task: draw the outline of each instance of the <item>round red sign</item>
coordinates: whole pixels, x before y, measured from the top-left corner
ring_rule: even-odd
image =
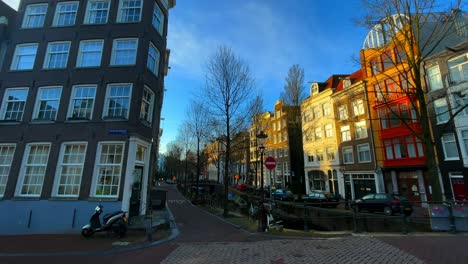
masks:
[[[275,158],[274,158],[270,156],[265,159],[265,167],[270,170],[271,170],[275,169],[276,165],[276,161]]]

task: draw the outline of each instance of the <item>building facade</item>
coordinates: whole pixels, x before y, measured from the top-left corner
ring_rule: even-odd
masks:
[[[1,132],[0,149],[3,189],[1,206],[12,213],[7,219],[0,220],[1,226],[6,227],[0,233],[33,233],[74,232],[87,222],[96,204],[102,203],[106,212],[117,210],[127,211],[130,217],[146,213],[148,184],[155,171],[158,151],[160,116],[164,91],[164,77],[167,73],[169,54],[166,45],[168,10],[175,5],[175,1],[135,1],[123,0],[53,1],[27,0],[20,3],[0,74],[0,128]]]

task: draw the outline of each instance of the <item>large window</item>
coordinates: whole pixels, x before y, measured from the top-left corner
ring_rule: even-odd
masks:
[[[362,145],[357,145],[358,160],[360,163],[365,162],[369,162],[371,161],[369,144],[360,144]]]
[[[55,120],[57,115],[58,110],[60,103],[60,99],[62,87],[40,87],[38,91],[36,104],[34,112],[34,119],[39,120]]]
[[[461,133],[461,137],[463,145],[463,149],[465,153],[465,156],[468,156],[468,130],[462,130]]]
[[[455,138],[455,136],[452,132],[448,134],[444,134],[442,137],[442,143],[445,159],[446,160],[457,160],[459,159],[458,150]]]
[[[20,187],[17,194],[20,196],[24,196],[39,197],[41,193],[44,179],[46,171],[47,165],[50,149],[50,144],[46,143],[33,143],[27,145],[25,152],[22,166],[20,174]]]
[[[354,116],[356,116],[364,114],[364,105],[363,100],[357,100],[352,102],[353,112]]]
[[[457,83],[468,80],[468,53],[467,53],[455,58],[448,61],[448,64],[450,76],[452,82]]]
[[[332,161],[336,160],[335,159],[335,148],[331,147],[327,147],[326,150],[327,160]]]
[[[95,99],[97,85],[80,85],[78,86],[74,86],[72,92],[68,117],[70,119],[78,119],[91,120],[92,116]]]
[[[342,148],[343,156],[343,161],[345,164],[349,164],[354,163],[353,150],[353,148],[351,147],[344,147]]]
[[[152,118],[154,103],[154,94],[146,85],[143,91],[143,95],[140,113],[140,120],[142,120],[149,124],[153,123],[152,122]]]
[[[411,158],[424,157],[424,149],[422,145],[421,141],[413,136],[409,136],[404,138],[400,137],[391,140],[387,140],[384,142],[386,158],[389,159],[404,159]]]
[[[313,115],[314,119],[317,119],[321,117],[321,109],[318,107],[314,107],[313,110]]]
[[[77,63],[76,67],[99,67],[101,63],[101,60],[104,42],[103,40],[88,40],[84,41],[81,41],[78,53]]]
[[[84,164],[87,144],[83,142],[77,142],[75,143],[64,143],[62,146],[58,163],[56,180],[54,192],[58,196],[75,197],[79,195],[79,191],[80,187]]]
[[[29,70],[33,69],[37,51],[38,47],[38,43],[32,43],[28,44],[20,44],[16,46],[15,51],[11,65],[10,69],[13,70]]]
[[[119,2],[119,6],[117,22],[122,23],[129,23],[140,22],[141,18],[142,8],[142,0],[120,0]]]
[[[43,27],[47,11],[48,5],[46,4],[36,4],[32,5],[28,5],[26,8],[25,14],[23,20],[22,27],[25,28],[38,28]]]
[[[328,137],[333,137],[333,129],[332,124],[329,124],[325,125],[325,137],[330,138]]]
[[[340,128],[341,134],[341,138],[342,142],[349,141],[351,140],[351,136],[350,127],[348,124],[347,126],[343,126]]]
[[[429,83],[429,87],[431,91],[436,90],[443,88],[443,85],[439,68],[439,66],[437,65],[427,69],[427,78]]]
[[[111,62],[111,65],[134,65],[136,62],[137,49],[138,43],[138,39],[115,39],[113,43]]]
[[[124,150],[124,143],[109,143],[99,143],[98,148],[98,154],[96,159],[95,176],[93,188],[94,192],[94,196],[113,197],[117,197],[118,195],[120,181],[121,179]]]
[[[457,111],[464,107],[464,109],[459,112],[458,112],[457,116],[461,116],[468,115],[468,107],[466,107],[468,104],[468,95],[466,94],[462,95],[461,93],[452,93],[452,94],[454,97],[454,111]]]
[[[375,59],[370,60],[370,64],[371,70],[372,75],[378,75],[376,74],[380,73],[381,69],[380,68],[380,64],[378,58],[373,58]]]
[[[148,56],[147,64],[147,68],[154,74],[158,77],[159,67],[160,54],[157,48],[150,42]]]
[[[106,98],[104,108],[104,118],[116,119],[128,119],[128,117],[130,106],[130,101],[132,86],[131,84],[112,84],[107,86],[107,91]]]
[[[109,16],[110,0],[89,0],[87,6],[87,8],[84,23],[87,24],[103,24],[107,23],[108,17]]]
[[[1,109],[1,120],[21,121],[22,120],[28,94],[28,88],[8,88],[5,92]]]
[[[68,60],[69,52],[71,43],[69,42],[52,42],[48,44],[46,56],[44,61],[44,65],[43,68],[48,69],[53,69],[66,68]]]
[[[79,3],[78,1],[74,2],[61,2],[57,4],[53,25],[56,26],[71,26],[75,24],[76,17],[78,9]]]
[[[437,124],[446,123],[449,119],[450,118],[449,111],[447,104],[447,102],[445,98],[440,98],[442,99],[435,100],[434,103],[435,112],[436,116]]]
[[[319,128],[315,128],[315,139],[318,140],[322,138],[322,131],[321,127],[317,127]]]
[[[155,1],[154,5],[152,21],[152,24],[156,30],[160,33],[161,37],[163,35],[164,23],[164,15],[163,13],[156,2]]]
[[[392,52],[390,51],[385,51],[381,56],[382,63],[383,69],[384,71],[392,67],[393,67],[394,64],[392,58]]]
[[[330,115],[331,111],[330,108],[330,104],[328,103],[324,103],[322,106],[323,112],[323,116],[327,116]]]
[[[367,121],[363,120],[359,122],[357,122],[354,124],[355,132],[355,137],[356,139],[367,138],[368,136],[367,131],[366,122]]]
[[[3,197],[5,191],[10,169],[13,159],[14,154],[16,147],[14,144],[0,144],[0,197]]]
[[[317,161],[319,161],[319,162],[324,160],[324,157],[323,150],[317,150],[316,153]]]
[[[339,116],[339,120],[346,120],[348,119],[348,115],[347,106],[342,106],[338,108]]]

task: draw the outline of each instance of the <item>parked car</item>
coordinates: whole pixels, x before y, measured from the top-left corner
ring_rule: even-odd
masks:
[[[412,204],[408,201],[406,197],[394,194],[378,193],[368,194],[363,197],[352,202],[351,207],[356,209],[358,211],[365,210],[370,212],[379,211],[384,212],[385,215],[392,215],[396,213],[402,213],[401,210],[403,207],[403,214],[410,215],[413,211]]]
[[[294,195],[289,191],[288,191],[281,189],[277,189],[272,193],[273,197],[275,200],[286,201],[294,201]]]
[[[305,197],[304,198],[304,202],[314,206],[326,207],[330,207],[335,208],[339,203],[339,197],[329,192],[319,191],[313,191],[310,193]]]

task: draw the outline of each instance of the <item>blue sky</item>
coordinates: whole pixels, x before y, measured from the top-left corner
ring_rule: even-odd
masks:
[[[324,81],[332,74],[352,73],[360,67],[353,57],[358,57],[367,32],[364,28],[356,26],[353,21],[362,16],[360,0],[242,0],[178,0],[175,8],[170,10],[169,18],[168,47],[171,51],[170,64],[171,69],[165,80],[166,93],[161,117],[165,119],[160,123],[164,131],[161,141],[160,151],[164,152],[167,144],[176,138],[178,128],[184,119],[189,100],[204,86],[204,64],[219,44],[230,46],[236,54],[249,64],[256,84],[254,94],[263,95],[266,109],[271,110],[284,86],[287,72],[291,65],[298,64],[305,70],[305,81]],[[3,0],[16,7],[18,0]]]

